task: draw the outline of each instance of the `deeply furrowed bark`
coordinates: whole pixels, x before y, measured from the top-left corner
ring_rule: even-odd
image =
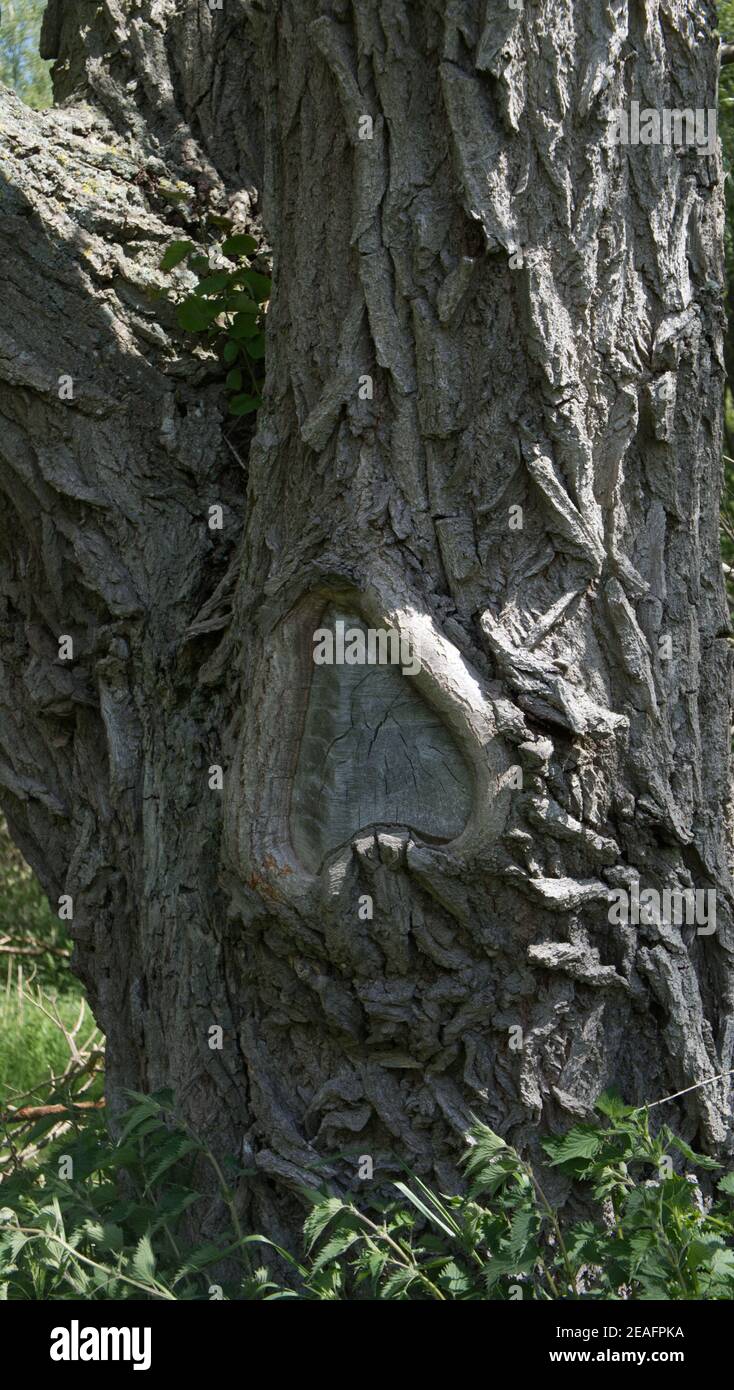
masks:
[[[471,1113],[533,1152],[537,1134],[565,1127],[609,1083],[637,1102],[694,1086],[732,1066],[731,889],[726,860],[730,661],[717,541],[722,375],[721,171],[717,154],[613,144],[609,113],[630,105],[707,109],[715,105],[714,6],[685,0],[547,0],[513,11],[501,0],[421,4],[302,0],[267,6],[106,2],[87,32],[69,7],[51,5],[44,40],[66,108],[37,117],[4,97],[3,251],[10,282],[0,350],[0,483],[11,504],[0,569],[4,611],[0,784],[13,832],[52,895],[72,894],[77,963],[108,1039],[111,1108],[126,1088],[172,1086],[187,1117],[222,1154],[241,1154],[258,1176],[242,1183],[241,1200],[273,1233],[290,1234],[298,1210],[289,1193],[315,1177],[351,1184],[357,1155],[371,1155],[380,1184],[404,1161],[451,1187]],[[210,203],[249,218],[258,186],[275,263],[266,399],[245,477],[223,440],[223,391],[149,294],[162,247]],[[398,631],[420,645],[419,675],[366,671],[358,690],[338,667],[312,675],[312,636],[327,613]],[[612,888],[716,888],[716,933],[662,923],[623,927],[608,921]],[[695,1090],[665,1116],[713,1150],[729,1142],[727,1080]],[[224,535],[207,530],[208,505],[225,504]],[[208,789],[209,765],[224,766],[225,796]],[[74,636],[75,662],[58,662],[58,636]],[[60,375],[74,377],[74,401],[58,400]],[[165,200],[178,179],[190,189],[184,205]],[[224,1048],[209,1049],[210,1025],[224,1028]]]

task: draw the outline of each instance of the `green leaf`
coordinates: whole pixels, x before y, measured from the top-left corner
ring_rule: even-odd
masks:
[[[516,1262],[511,1262],[503,1255],[488,1258],[483,1268],[482,1275],[489,1297],[493,1297],[493,1292],[499,1280],[509,1275],[516,1275],[521,1272]],[[524,1273],[533,1271],[530,1269],[521,1271]]]
[[[241,391],[242,385],[242,372],[239,368],[231,370],[227,375],[226,380],[226,388],[231,391]]]
[[[247,292],[241,291],[233,294],[228,298],[227,305],[228,309],[232,311],[238,311],[254,315],[260,313],[260,306],[256,300]]]
[[[410,1286],[418,1276],[418,1271],[413,1269],[399,1269],[391,1273],[383,1285],[383,1295],[385,1299],[399,1298],[408,1291]]]
[[[387,1251],[376,1249],[367,1249],[361,1257],[364,1265],[364,1270],[368,1277],[375,1281],[379,1279],[383,1272],[388,1260],[388,1255]]]
[[[338,1230],[322,1247],[312,1267],[312,1273],[317,1274],[330,1263],[334,1261],[360,1239],[360,1232],[353,1230]]]
[[[148,1122],[154,1120],[157,1126],[160,1121],[160,1108],[152,1097],[136,1096],[137,1104],[131,1107],[126,1113],[124,1126],[118,1140],[118,1147],[122,1146],[131,1134]]]
[[[190,1274],[199,1272],[215,1261],[222,1259],[224,1251],[222,1245],[209,1241],[195,1248],[187,1257],[184,1264],[177,1270],[172,1282],[172,1288]]]
[[[175,1101],[174,1091],[170,1088],[163,1088],[154,1092],[144,1093],[127,1089],[126,1094],[135,1101],[149,1106],[152,1112],[162,1113],[173,1108]]]
[[[25,1234],[21,1231],[13,1231],[8,1235],[6,1244],[14,1261],[17,1257],[23,1249],[33,1238]],[[43,1248],[43,1242],[40,1247]]]
[[[95,1223],[91,1221],[86,1221],[84,1228],[88,1236],[99,1249],[115,1252],[121,1250],[124,1244],[124,1233],[121,1227],[113,1223]]]
[[[319,1193],[318,1199],[306,1220],[303,1228],[308,1250],[311,1248],[329,1224],[337,1215],[348,1212],[349,1208],[341,1199],[334,1197],[322,1198]],[[249,400],[254,398],[246,397],[240,397],[235,400]]]
[[[223,270],[207,276],[200,280],[196,293],[209,296],[210,295],[220,294],[228,285],[230,281],[230,273]]]
[[[669,1145],[673,1147],[692,1163],[701,1168],[711,1171],[720,1169],[721,1165],[709,1156],[698,1154],[684,1141],[669,1131],[666,1136]]]
[[[715,1251],[711,1260],[710,1271],[712,1275],[717,1278],[721,1277],[729,1281],[734,1279],[734,1251],[733,1251],[722,1246]]]
[[[246,351],[252,360],[259,361],[264,358],[266,346],[265,337],[264,333],[260,333],[245,343]]]
[[[223,361],[226,365],[230,365],[236,361],[239,355],[239,346],[237,342],[232,340],[228,340],[225,345],[222,354]]]
[[[272,283],[271,278],[256,271],[252,270],[248,270],[239,278],[251,288],[257,300],[263,302],[269,299],[272,287]]]
[[[146,1173],[146,1190],[150,1190],[162,1175],[185,1155],[197,1150],[198,1145],[184,1134],[174,1133],[163,1146],[152,1171],[148,1177]]]
[[[164,271],[169,271],[177,267],[194,249],[194,244],[190,241],[179,240],[173,242],[166,250],[163,255],[160,262],[160,269]]]
[[[205,255],[199,254],[191,258],[189,264],[190,268],[197,274],[204,275],[208,273],[209,269],[209,260]]]
[[[599,1096],[594,1107],[597,1111],[613,1120],[624,1118],[634,1113],[634,1108],[626,1105],[615,1090],[609,1089]]]
[[[461,1160],[471,1181],[470,1198],[486,1192],[493,1194],[510,1183],[519,1187],[527,1186],[530,1180],[524,1172],[519,1155],[499,1136],[485,1126],[477,1124],[469,1131],[473,1143]]]
[[[449,1261],[442,1270],[437,1281],[440,1287],[455,1297],[470,1292],[472,1287],[471,1281],[466,1272],[453,1261]]]
[[[248,234],[237,234],[224,241],[222,245],[222,250],[223,254],[230,258],[234,259],[244,256],[251,256],[257,249],[258,244],[255,238]]]
[[[562,1139],[548,1139],[543,1141],[543,1147],[551,1160],[551,1166],[558,1166],[564,1163],[581,1158],[589,1159],[595,1156],[603,1142],[603,1135],[589,1125],[574,1126]]]
[[[717,1185],[719,1191],[725,1193],[726,1195],[734,1197],[734,1172],[733,1172],[726,1175]]]
[[[578,1223],[566,1234],[565,1243],[570,1258],[577,1264],[586,1263],[599,1263],[599,1251],[606,1234],[589,1219]]]
[[[200,332],[210,327],[220,311],[218,303],[208,303],[195,296],[185,299],[178,308],[177,315],[180,326],[187,331],[194,332]]]
[[[499,1156],[505,1156],[514,1155],[514,1151],[510,1149],[504,1140],[484,1125],[476,1124],[469,1132],[472,1143],[461,1160],[466,1169],[468,1176],[475,1178],[484,1170],[493,1168]]]
[[[249,338],[254,338],[258,332],[257,324],[250,314],[238,313],[235,317],[229,330],[230,336],[237,340],[243,340]]]
[[[539,1224],[538,1213],[534,1210],[519,1210],[513,1215],[509,1237],[506,1244],[506,1253],[508,1258],[520,1260],[526,1255],[530,1245],[535,1253],[535,1238]]]
[[[241,394],[232,398],[229,403],[229,411],[232,415],[239,416],[247,415],[258,409],[262,403],[262,398],[246,394]]]
[[[149,1237],[146,1233],[138,1242],[132,1261],[134,1270],[140,1279],[146,1282],[154,1279],[156,1260]]]

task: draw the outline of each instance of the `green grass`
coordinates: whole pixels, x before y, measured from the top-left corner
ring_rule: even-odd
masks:
[[[79,1023],[78,1036],[83,1042],[94,1029],[94,1021],[85,1002],[70,994],[54,1000],[32,990],[18,995],[18,976],[13,975],[0,996],[0,1111],[10,1105],[42,1103],[48,1092],[50,1077],[58,1077],[63,1073],[70,1059],[71,1049],[63,1030],[53,1016],[54,1007],[58,1012],[59,1020],[71,1035]]]
[[[72,1099],[96,1100],[101,1092],[101,1042],[80,985],[70,969],[71,947],[63,924],[51,910],[34,875],[9,838],[5,824],[0,817],[0,1179],[22,1162],[32,1161],[63,1123],[57,1116],[14,1119],[10,1112],[30,1106],[65,1103]]]
[[[52,911],[34,875],[10,839],[4,820],[0,816],[0,989],[6,984],[7,961],[11,960],[13,972],[18,964],[22,964],[24,977],[45,989],[81,997],[81,987],[70,971],[70,943],[64,925]]]

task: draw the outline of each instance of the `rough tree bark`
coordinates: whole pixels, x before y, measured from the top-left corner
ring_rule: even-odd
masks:
[[[708,109],[715,104],[714,6],[700,0],[485,0],[281,0],[275,3],[52,2],[43,35],[61,109],[37,116],[3,93],[2,247],[7,283],[0,335],[0,485],[9,505],[1,552],[0,796],[13,833],[53,899],[73,896],[75,959],[108,1042],[108,1100],[115,1114],[126,1088],[173,1087],[185,1116],[223,1154],[242,1155],[254,1174],[239,1185],[243,1210],[287,1239],[300,1219],[297,1187],[315,1176],[352,1185],[357,1154],[372,1155],[379,1184],[404,1160],[450,1188],[471,1112],[534,1153],[539,1133],[563,1129],[610,1083],[636,1102],[689,1088],[732,1067],[731,887],[727,864],[730,661],[717,535],[722,383],[722,195],[719,157],[656,146],[621,148],[611,139],[610,112],[630,105]],[[183,224],[196,235],[208,210],[230,207],[245,224],[261,211],[274,256],[266,399],[244,469],[229,449],[221,383],[154,297],[161,251]],[[336,616],[398,631],[420,647],[421,673],[312,667],[313,631]],[[716,933],[662,921],[626,926],[608,920],[612,889],[716,888]],[[693,1090],[665,1116],[710,1150],[729,1144],[728,1080]],[[207,528],[211,503],[225,506],[224,533]],[[74,662],[59,661],[59,635],[74,637]],[[224,794],[208,787],[212,764],[224,768]],[[59,400],[58,378],[69,375],[75,397]],[[224,1028],[224,1047],[209,1048],[211,1025]]]

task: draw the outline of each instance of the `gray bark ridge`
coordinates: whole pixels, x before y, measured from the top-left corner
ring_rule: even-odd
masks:
[[[637,98],[662,106],[674,71],[678,107],[714,106],[716,40],[685,6],[562,5],[513,11],[493,1],[447,7],[278,5],[265,66],[266,218],[276,261],[267,398],[252,454],[244,562],[235,609],[244,709],[225,809],[229,886],[245,923],[241,949],[251,983],[246,1038],[261,1040],[267,1115],[324,1148],[402,1149],[442,1177],[471,1110],[523,1142],[584,1112],[607,1083],[645,1101],[709,1080],[732,1067],[731,883],[728,870],[730,650],[717,543],[721,391],[721,174],[718,156],[658,147],[618,148],[610,138],[612,113]],[[357,614],[376,590],[373,622],[437,631],[492,705],[493,792],[478,793],[472,818],[484,835],[429,846],[406,825],[367,826],[310,873],[297,858],[289,809],[308,701],[308,646],[325,595],[350,595]],[[621,927],[608,920],[614,889],[717,889],[717,930],[711,938],[664,921]],[[729,1081],[691,1091],[681,1123],[716,1148],[729,1134]],[[461,747],[465,704],[440,675],[440,706]],[[523,786],[494,819],[487,814],[511,765],[523,768]],[[362,895],[374,896],[374,919],[358,920]],[[522,530],[510,528],[510,507],[523,507]],[[508,1034],[520,1025],[524,1044],[513,1054]],[[279,1169],[277,1143],[261,1160]]]
[[[74,961],[107,1039],[107,1100],[113,1124],[131,1090],[173,1089],[185,1119],[206,1131],[221,1154],[239,1152],[248,1122],[247,1086],[220,955],[227,908],[218,880],[221,797],[208,791],[208,767],[222,761],[220,730],[231,716],[225,678],[217,663],[217,645],[229,619],[244,505],[244,466],[230,446],[220,370],[180,329],[163,294],[173,280],[159,270],[161,255],[174,238],[200,238],[210,212],[249,226],[256,197],[258,110],[255,100],[240,144],[221,133],[207,146],[207,101],[232,105],[250,49],[245,33],[235,53],[226,36],[236,17],[160,3],[96,6],[92,23],[86,6],[49,7],[43,52],[58,59],[54,75],[59,108],[38,114],[0,91],[3,152],[0,219],[6,311],[0,331],[0,484],[5,522],[1,544],[0,795],[13,834],[57,908],[62,894],[72,898]],[[210,1025],[223,1026],[231,1044],[218,1052],[208,1046]],[[225,513],[222,533],[208,528],[211,505]],[[60,637],[73,639],[73,659],[60,659]],[[194,131],[185,117],[198,109]]]

